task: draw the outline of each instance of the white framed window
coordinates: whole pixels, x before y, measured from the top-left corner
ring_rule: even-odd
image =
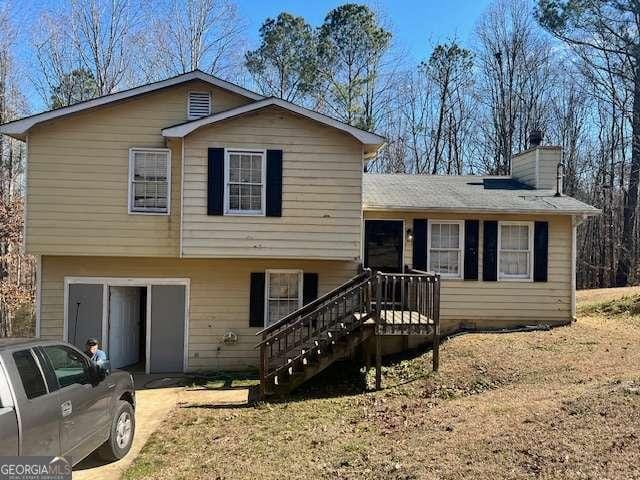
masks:
[[[498,223],[498,276],[499,280],[514,280],[531,281],[533,270],[533,222],[502,221]]]
[[[204,91],[190,91],[188,94],[188,119],[193,120],[208,116],[211,114],[211,93]]]
[[[462,278],[462,270],[464,250],[464,220],[430,220],[428,226],[428,248],[429,270],[438,273],[443,277],[448,278]]]
[[[225,215],[250,215],[261,216],[265,215],[265,198],[266,152],[262,150],[225,150],[225,194],[224,199]]]
[[[129,213],[136,213],[168,215],[170,211],[171,163],[171,153],[169,149],[161,148],[130,148],[129,153],[129,190],[128,209]]]
[[[303,303],[303,270],[267,270],[265,275],[266,279],[265,284],[265,327],[270,325],[278,321],[290,313],[302,307]]]

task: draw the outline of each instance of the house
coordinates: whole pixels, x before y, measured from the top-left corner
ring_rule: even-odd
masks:
[[[197,70],[169,79],[14,121],[0,127],[0,132],[27,142],[26,249],[38,258],[37,335],[47,338],[62,338],[81,346],[87,337],[100,337],[115,367],[137,365],[149,372],[164,372],[251,368],[257,365],[256,333],[356,277],[363,266],[392,274],[407,273],[407,282],[438,282],[440,303],[435,293],[414,298],[441,315],[442,330],[499,328],[536,324],[560,325],[569,322],[575,313],[576,225],[599,210],[564,195],[556,196],[556,168],[561,159],[561,148],[538,145],[514,157],[511,177],[445,177],[363,174],[363,167],[385,142],[384,138],[279,99],[267,98]],[[347,309],[346,293],[355,289],[342,287],[340,300],[325,308]],[[360,307],[372,300],[362,283],[358,291]],[[418,277],[426,269],[441,276]],[[405,294],[386,292],[389,300]],[[313,325],[321,321],[316,310]]]

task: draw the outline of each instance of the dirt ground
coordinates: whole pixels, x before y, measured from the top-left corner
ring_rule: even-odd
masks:
[[[634,291],[582,293],[577,324],[542,332],[460,335],[445,342],[441,354],[441,371],[437,374],[430,373],[430,352],[403,359],[390,359],[384,371],[382,392],[370,391],[372,377],[344,364],[324,373],[287,402],[260,404],[253,408],[195,406],[176,409],[152,437],[125,476],[130,479],[337,479],[640,479],[640,296],[615,299]]]

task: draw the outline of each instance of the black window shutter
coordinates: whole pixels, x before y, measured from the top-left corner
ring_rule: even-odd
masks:
[[[282,217],[282,164],[283,154],[282,150],[267,150],[266,162],[266,209],[265,207],[266,216],[275,217]]]
[[[536,221],[534,227],[534,269],[533,276],[534,282],[546,282],[548,279],[548,222],[540,221]]]
[[[250,297],[250,314],[249,327],[264,327],[265,323],[264,313],[265,299],[265,272],[251,272]]]
[[[479,220],[465,220],[464,269],[464,280],[478,280],[478,258],[479,236]]]
[[[484,221],[483,224],[484,229],[483,240],[483,281],[497,281],[497,251],[498,221]]]
[[[318,273],[303,273],[303,304],[305,305],[317,299],[318,297]]]
[[[427,237],[428,219],[413,219],[413,259],[412,264],[414,269],[426,271],[427,269]]]
[[[208,148],[208,176],[207,199],[207,215],[223,215],[224,191],[224,148]]]

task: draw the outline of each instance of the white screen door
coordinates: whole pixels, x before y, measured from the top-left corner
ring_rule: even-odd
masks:
[[[140,289],[136,287],[118,287],[114,286],[110,288],[109,309],[109,333],[108,354],[112,368],[119,368],[137,363],[140,358]]]

